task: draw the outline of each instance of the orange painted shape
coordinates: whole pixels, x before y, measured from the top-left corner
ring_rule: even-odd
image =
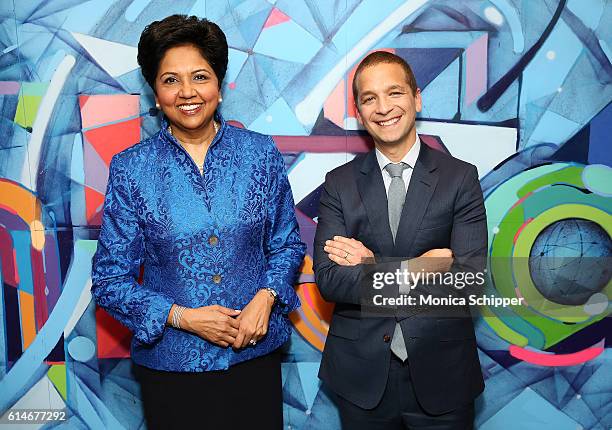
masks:
[[[40,215],[41,211],[39,202],[34,194],[23,186],[9,179],[0,178],[0,196],[2,196],[0,207],[19,216],[26,224],[30,225],[35,220],[40,220]]]
[[[22,334],[23,351],[25,351],[33,341],[36,336],[34,301],[33,295],[19,289],[19,302],[21,322]]]

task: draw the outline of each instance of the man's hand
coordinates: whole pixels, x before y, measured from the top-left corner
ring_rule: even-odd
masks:
[[[358,240],[341,236],[334,236],[332,240],[326,240],[324,250],[330,259],[339,265],[346,266],[353,266],[366,263],[374,263],[375,259],[374,254]]]
[[[453,262],[453,255],[452,250],[445,248],[440,249],[432,249],[415,258],[408,261],[410,272],[418,272],[423,271],[426,273],[441,273],[448,272]]]
[[[267,334],[270,314],[274,303],[274,299],[268,291],[262,289],[258,291],[251,301],[246,305],[237,319],[239,323],[239,330],[232,347],[238,349],[246,347],[252,341],[256,343]]]

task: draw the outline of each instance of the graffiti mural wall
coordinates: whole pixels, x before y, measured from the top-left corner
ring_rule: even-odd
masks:
[[[609,316],[610,283],[595,291],[584,291],[577,302],[564,304],[555,288],[542,288],[568,273],[536,264],[538,256],[607,258],[612,255],[612,4],[606,0],[470,0],[466,1],[436,0],[116,0],[11,0],[0,3],[0,326],[0,415],[12,408],[67,408],[68,418],[61,428],[143,428],[138,387],[131,374],[128,345],[131,334],[91,302],[91,270],[111,156],[157,131],[159,124],[151,91],[142,78],[136,62],[136,45],[144,25],[173,13],[195,14],[215,21],[225,30],[231,50],[221,109],[226,118],[258,132],[270,134],[285,157],[303,239],[309,246],[297,287],[303,306],[292,315],[295,331],[283,357],[284,423],[292,429],[339,429],[337,412],[316,376],[333,306],[319,297],[312,272],[312,243],[316,226],[318,197],[325,173],[372,147],[357,123],[350,84],[357,61],[371,50],[387,49],[405,58],[413,66],[425,105],[417,125],[424,143],[477,165],[488,212],[490,257],[521,257],[529,267],[530,278],[520,283],[505,264],[491,264],[489,287],[494,294],[553,303],[564,312],[521,309],[495,310],[476,321],[480,357],[486,381],[486,391],[478,400],[477,427],[483,429],[609,429],[612,425],[612,325]]]

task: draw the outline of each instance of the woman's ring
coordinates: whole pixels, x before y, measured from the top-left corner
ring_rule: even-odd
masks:
[[[258,343],[253,339],[251,339],[249,342],[250,345],[254,346]]]

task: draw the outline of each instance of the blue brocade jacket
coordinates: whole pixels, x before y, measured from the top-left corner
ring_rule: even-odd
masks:
[[[305,252],[305,246],[300,239],[292,194],[282,158],[271,137],[230,126],[218,115],[221,127],[207,151],[203,176],[189,155],[168,131],[166,119],[157,134],[115,155],[111,161],[102,224],[92,270],[92,292],[95,302],[133,332],[131,355],[136,364],[159,370],[194,372],[226,369],[234,364],[266,354],[281,346],[290,337],[291,329],[287,314],[299,306],[299,300],[292,286]],[[272,287],[279,295],[279,303],[273,308],[267,335],[255,345],[236,351],[231,348],[222,348],[191,333],[165,326],[172,303],[192,308],[216,304],[236,309],[243,309],[258,291],[266,287]],[[137,282],[142,262],[144,269],[142,286]]]

